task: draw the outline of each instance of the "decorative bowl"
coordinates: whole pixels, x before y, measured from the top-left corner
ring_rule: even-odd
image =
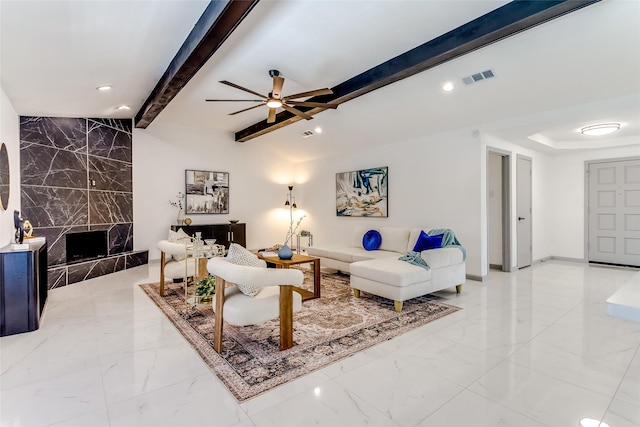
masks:
[[[235,224],[239,222],[239,220],[235,219],[234,220],[230,220],[228,221],[232,224]]]

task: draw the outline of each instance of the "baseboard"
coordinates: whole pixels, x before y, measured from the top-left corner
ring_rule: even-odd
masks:
[[[531,265],[532,266],[540,264],[544,262],[550,261],[552,259],[549,255],[549,257],[542,258],[540,259],[532,260]]]
[[[466,278],[470,280],[476,281],[483,282],[487,280],[487,276],[474,275],[470,274],[466,274]]]
[[[583,258],[584,259],[567,257],[554,256],[550,256],[552,257],[548,257],[552,260],[564,261],[571,262],[583,263],[587,263],[587,260]]]

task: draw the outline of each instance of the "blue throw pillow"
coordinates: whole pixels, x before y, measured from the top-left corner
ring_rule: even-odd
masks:
[[[380,247],[382,239],[381,234],[376,230],[369,230],[364,234],[362,242],[363,247],[368,251],[376,250]]]
[[[420,235],[414,247],[413,251],[418,252],[425,250],[431,249],[438,248],[442,247],[443,234],[430,236],[422,230]]]

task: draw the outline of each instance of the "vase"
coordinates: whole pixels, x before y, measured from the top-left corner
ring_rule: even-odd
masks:
[[[286,245],[285,245],[280,248],[278,252],[278,256],[280,259],[287,260],[291,259],[293,257],[293,253],[290,247]]]
[[[184,213],[183,209],[179,209],[177,216],[177,224],[179,225],[183,225],[184,221]]]

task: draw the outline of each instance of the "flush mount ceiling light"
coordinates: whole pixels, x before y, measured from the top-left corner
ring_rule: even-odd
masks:
[[[108,91],[112,89],[112,86],[108,85],[102,85],[97,87],[96,86],[96,90],[104,92],[104,91]]]
[[[130,110],[130,107],[127,105],[123,105],[116,107],[116,110]]]
[[[581,133],[585,135],[592,136],[600,136],[610,134],[619,130],[620,128],[620,123],[606,123],[604,124],[600,124],[588,126],[581,128]]]

